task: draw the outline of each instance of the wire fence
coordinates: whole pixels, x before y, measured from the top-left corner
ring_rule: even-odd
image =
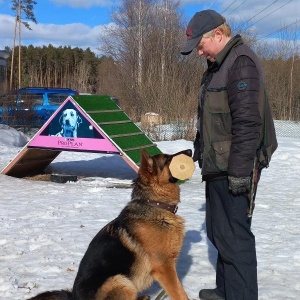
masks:
[[[277,136],[282,137],[289,137],[300,138],[300,122],[298,121],[289,121],[275,120],[274,123]]]
[[[178,120],[168,124],[146,123],[143,124],[139,123],[135,123],[151,140],[155,142],[162,141],[170,141],[174,140],[183,139],[193,141],[196,133],[196,124],[194,120],[192,120],[189,122],[185,122]],[[275,120],[274,123],[277,137],[283,137],[300,138],[300,121],[293,121]],[[39,128],[33,128],[32,126],[24,127],[9,125],[21,131],[31,137],[36,134]]]
[[[144,131],[146,135],[154,141],[167,141],[180,139],[193,140],[195,135],[196,126],[194,120],[187,124],[179,120],[170,124],[143,124],[137,123],[138,126]],[[290,121],[274,120],[276,133],[278,137],[287,137],[300,138],[300,121]]]

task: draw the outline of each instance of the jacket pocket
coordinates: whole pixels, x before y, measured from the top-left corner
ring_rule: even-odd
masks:
[[[230,152],[231,145],[231,141],[222,141],[220,142],[216,142],[212,144],[213,149],[215,154],[215,159],[216,167],[221,171],[226,171],[228,166],[228,160]]]

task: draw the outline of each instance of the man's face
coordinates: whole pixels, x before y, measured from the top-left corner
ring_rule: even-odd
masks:
[[[196,48],[197,52],[197,54],[201,57],[203,57],[212,62],[216,61],[215,60],[215,55],[219,52],[215,52],[217,51],[216,42],[214,37],[205,37],[203,36],[200,41]]]
[[[215,60],[215,56],[223,49],[224,45],[224,44],[221,42],[225,40],[222,38],[222,34],[220,33],[218,29],[214,31],[214,36],[203,36],[200,41],[196,48],[197,52],[200,57],[204,57],[212,62],[216,61]]]

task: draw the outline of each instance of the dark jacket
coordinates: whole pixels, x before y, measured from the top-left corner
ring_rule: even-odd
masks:
[[[249,176],[253,170],[254,162],[261,144],[263,136],[263,126],[265,119],[266,109],[271,117],[266,96],[263,74],[259,60],[255,54],[243,41],[239,35],[231,39],[222,51],[215,57],[216,61],[214,63],[208,62],[208,70],[204,73],[201,85],[198,110],[198,128],[195,144],[194,160],[199,160],[199,164],[202,169],[202,174],[204,180],[218,176],[227,175],[238,177],[242,177]],[[267,122],[274,129],[273,119],[269,118]],[[277,148],[276,138],[274,133],[275,140]]]

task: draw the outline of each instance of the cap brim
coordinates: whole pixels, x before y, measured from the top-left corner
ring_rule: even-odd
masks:
[[[200,37],[199,37],[192,39],[187,40],[185,47],[181,50],[181,54],[183,55],[187,55],[191,53],[196,46],[198,45],[202,37],[201,35]]]

